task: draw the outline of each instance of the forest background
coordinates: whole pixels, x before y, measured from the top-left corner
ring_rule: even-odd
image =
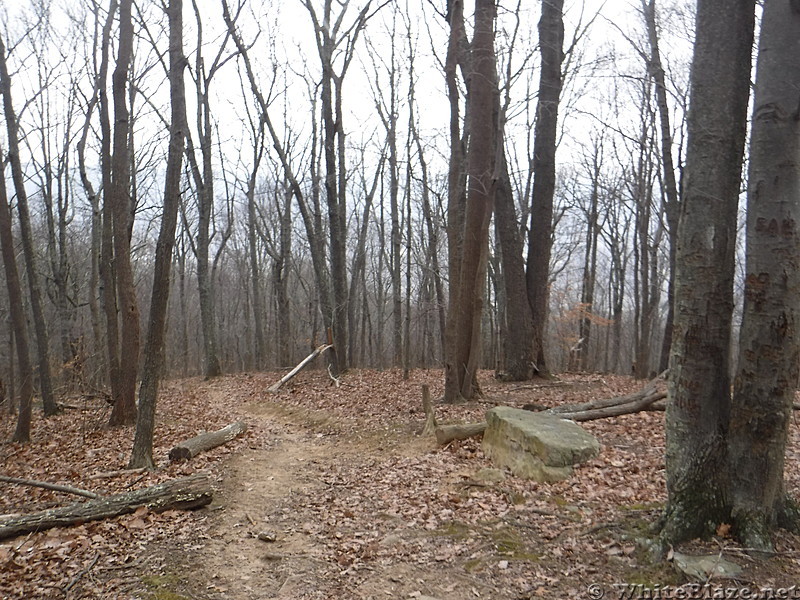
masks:
[[[187,130],[165,337],[165,374],[175,376],[288,367],[325,341],[334,320],[341,366],[432,368],[442,365],[448,285],[447,216],[450,111],[444,73],[449,32],[446,7],[429,2],[343,3],[228,4],[240,45],[223,17],[222,2],[195,0],[183,7]],[[109,311],[125,315],[123,295],[108,291],[121,272],[112,257],[128,252],[142,341],[152,293],[157,240],[163,209],[170,116],[168,11],[158,1],[133,2],[130,70],[126,98],[132,120],[123,143],[129,152],[129,250],[111,241],[110,179],[104,179],[103,97],[112,102],[107,80],[119,51],[115,3],[32,1],[2,8],[3,50],[15,123],[4,112],[3,149],[16,136],[26,200],[9,188],[19,273],[28,292],[22,296],[39,389],[48,364],[54,386],[65,393],[105,390],[109,376]],[[663,139],[652,67],[652,32],[661,46],[675,175],[680,180],[693,23],[693,2],[566,2],[554,202],[547,274],[549,301],[544,361],[549,370],[586,369],[649,376],[666,366],[671,233],[662,163]],[[535,131],[541,62],[538,29],[540,4],[500,4],[495,47],[515,226],[520,240],[528,238],[531,220]],[[482,367],[506,372],[505,338],[517,326],[507,298],[499,234],[492,227],[481,332]],[[10,302],[3,287],[2,375],[9,401],[20,380]],[[121,362],[143,361],[147,353],[117,343]],[[319,26],[327,9],[332,39],[324,40]],[[520,246],[529,263],[541,260]]]

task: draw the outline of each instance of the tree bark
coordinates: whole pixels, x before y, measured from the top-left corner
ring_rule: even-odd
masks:
[[[55,527],[63,527],[91,521],[100,520],[134,512],[138,508],[144,506],[155,512],[162,512],[168,510],[190,510],[205,506],[211,502],[213,493],[205,475],[194,475],[189,477],[169,481],[153,486],[134,491],[74,504],[62,507],[0,521],[0,540],[7,539],[28,533],[35,533]]]
[[[169,453],[169,458],[172,461],[183,460],[188,460],[196,456],[201,453],[231,441],[246,431],[247,427],[244,422],[238,421],[216,431],[203,433],[181,443],[172,448]]]
[[[263,368],[266,354],[263,319],[264,315],[264,306],[262,295],[261,271],[257,241],[257,213],[255,196],[258,171],[264,152],[264,125],[263,120],[259,119],[258,125],[252,128],[253,134],[253,165],[248,178],[246,191],[247,209],[248,256],[250,267],[250,281],[252,292],[253,335],[254,366],[257,371]],[[281,267],[276,266],[275,272],[276,286],[280,286]],[[283,336],[279,335],[278,347],[282,349]]]
[[[534,374],[535,361],[533,354],[533,322],[530,303],[527,295],[525,266],[523,256],[523,241],[518,223],[504,145],[504,127],[498,127],[498,152],[499,164],[497,184],[495,190],[495,226],[501,250],[502,271],[505,303],[502,328],[504,363],[503,378],[512,381],[522,381],[530,379]]]
[[[485,422],[480,423],[459,425],[445,425],[436,427],[435,432],[436,440],[439,445],[443,446],[455,440],[462,440],[483,434],[487,426]]]
[[[11,477],[0,475],[0,482],[36,487],[85,497],[93,499],[98,499],[102,495],[86,490],[64,485],[21,478]]]
[[[211,255],[212,228],[215,201],[213,164],[213,131],[210,86],[223,60],[223,52],[230,33],[226,32],[219,50],[211,64],[206,67],[202,51],[204,45],[201,13],[197,1],[193,0],[192,4],[198,26],[195,61],[196,124],[201,162],[197,164],[194,143],[187,129],[187,156],[196,190],[198,215],[197,232],[192,246],[197,262],[197,280],[203,342],[204,374],[206,378],[218,377],[222,371],[218,353],[217,334],[216,303]]]
[[[648,70],[656,85],[655,92],[659,118],[663,182],[665,198],[664,202],[669,244],[669,274],[667,296],[667,315],[659,365],[660,370],[667,369],[672,340],[672,332],[674,317],[675,260],[677,247],[677,234],[680,205],[680,200],[672,152],[673,141],[667,93],[665,72],[661,59],[656,18],[656,0],[642,0],[642,9],[647,29],[650,51]]]
[[[488,230],[491,216],[496,177],[495,168],[496,142],[497,134],[494,115],[497,94],[494,34],[495,5],[493,0],[481,0],[476,4],[474,33],[471,45],[471,61],[473,72],[469,85],[469,121],[470,141],[468,155],[468,168],[469,180],[463,226],[462,245],[455,264],[458,277],[454,279],[451,271],[451,285],[455,284],[455,300],[449,306],[448,320],[452,327],[452,350],[446,366],[445,389],[445,401],[449,403],[472,399],[480,392],[476,382],[477,370],[480,365],[480,332],[488,251]]]
[[[647,409],[657,402],[666,398],[666,392],[655,390],[649,393],[639,392],[634,399],[604,406],[600,406],[571,411],[561,410],[552,413],[561,418],[580,422],[618,416],[640,412]],[[608,404],[608,401],[597,403],[600,404]]]
[[[423,411],[426,418],[421,435],[426,436],[433,434],[437,428],[437,424],[434,407],[432,405],[429,386],[426,384],[422,384],[422,401]]]
[[[159,385],[165,369],[165,339],[170,290],[170,278],[181,194],[182,162],[187,124],[185,90],[183,77],[186,61],[183,50],[182,0],[171,0],[167,9],[169,24],[169,73],[171,112],[170,141],[168,151],[165,181],[163,212],[156,249],[152,291],[144,360],[139,396],[139,405],[130,468],[153,468],[153,436],[155,424],[155,414]]]
[[[467,63],[469,59],[469,50],[465,29],[463,0],[448,0],[448,11],[447,16],[450,28],[444,71],[450,111],[449,126],[449,137],[448,192],[446,223],[448,256],[448,274],[449,278],[447,312],[445,327],[445,398],[446,402],[457,402],[460,387],[459,372],[457,368],[456,345],[457,324],[454,311],[458,301],[458,284],[460,274],[466,195],[466,131],[462,137],[461,124],[460,91],[458,77],[458,67]],[[465,111],[469,106],[469,95],[465,101]],[[462,68],[463,73],[471,73],[470,69]]]
[[[103,28],[101,44],[101,59],[98,77],[99,114],[101,135],[100,150],[103,201],[101,221],[99,275],[101,290],[100,297],[105,318],[106,340],[106,350],[108,358],[108,380],[113,404],[119,403],[122,393],[122,379],[120,369],[120,338],[114,253],[113,232],[112,171],[112,133],[109,101],[107,91],[107,82],[111,44],[111,32],[119,0],[109,0],[108,14]]]
[[[688,119],[688,142],[676,268],[674,337],[670,363],[669,398],[666,416],[666,472],[668,496],[660,538],[663,547],[703,535],[712,526],[727,520],[724,495],[725,445],[730,407],[729,363],[736,221],[746,127],[750,66],[754,27],[754,0],[699,0],[696,17],[696,38],[691,75],[691,104]]]
[[[549,296],[549,275],[552,240],[553,203],[556,183],[555,164],[559,102],[562,86],[562,71],[564,31],[563,16],[563,0],[542,0],[542,11],[539,23],[539,42],[542,58],[537,117],[535,128],[532,171],[534,180],[531,203],[531,218],[529,230],[527,260],[527,291],[533,319],[533,356],[540,373],[547,373],[545,357],[545,341]]]
[[[111,168],[111,188],[105,200],[112,205],[113,219],[113,248],[121,326],[120,330],[119,397],[115,399],[109,422],[111,426],[134,424],[136,417],[136,388],[139,362],[140,334],[139,311],[131,260],[131,244],[130,237],[132,216],[130,191],[131,179],[131,161],[129,139],[131,124],[131,118],[127,103],[127,82],[133,47],[132,0],[120,0],[119,14],[120,28],[117,62],[112,78],[112,92],[114,108],[113,149]]]
[[[790,2],[772,1],[765,3],[760,35],[749,158],[745,292],[737,368],[734,386],[728,442],[731,509],[737,535],[745,547],[772,551],[771,533],[785,504],[783,477],[787,438],[800,362],[800,274],[797,269],[800,256],[800,119],[797,90],[800,85],[800,10],[793,10]]]
[[[27,325],[21,286],[16,261],[16,254],[13,240],[11,211],[9,207],[4,169],[0,169],[0,243],[9,301],[9,308],[19,368],[20,390],[20,401],[16,427],[11,441],[25,443],[30,440],[33,393],[33,372],[29,356]],[[11,404],[14,400],[14,386],[12,377],[9,394]],[[13,367],[13,356],[9,358]]]
[[[11,167],[12,178],[16,194],[20,225],[20,234],[23,247],[37,350],[40,386],[45,416],[55,415],[58,411],[53,393],[49,352],[49,343],[42,303],[36,254],[34,246],[31,220],[19,147],[19,126],[11,95],[12,89],[10,76],[6,59],[6,47],[0,35],[0,91],[2,95],[9,149],[7,157]]]

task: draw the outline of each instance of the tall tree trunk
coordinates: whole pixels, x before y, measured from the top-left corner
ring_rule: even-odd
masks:
[[[9,149],[7,159],[10,164],[12,177],[16,194],[20,225],[20,231],[25,261],[36,341],[40,386],[45,416],[56,414],[58,410],[53,394],[49,353],[49,344],[41,297],[36,255],[34,246],[31,220],[19,147],[19,126],[11,95],[12,87],[6,57],[6,48],[0,35],[0,91],[2,95]]]
[[[278,317],[278,365],[284,365],[294,364],[293,353],[293,346],[291,340],[292,323],[288,273],[292,252],[292,195],[288,190],[284,195],[284,205],[281,212],[280,221],[279,259],[274,262],[274,280]]]
[[[800,86],[800,8],[792,8],[796,3],[775,0],[765,3],[760,36],[749,159],[745,295],[729,433],[729,454],[730,500],[737,534],[745,547],[772,550],[770,535],[783,511],[785,501],[783,480],[786,444],[800,361],[800,271],[800,134],[797,91]]]
[[[580,351],[578,367],[584,371],[590,367],[591,331],[592,319],[594,308],[594,292],[596,280],[597,248],[600,227],[598,221],[599,184],[600,170],[600,148],[596,148],[591,167],[590,175],[591,179],[591,189],[588,209],[586,213],[586,242],[583,271],[581,286],[581,317],[579,327],[579,345]]]
[[[9,300],[9,308],[19,367],[20,391],[20,402],[16,428],[11,441],[25,443],[30,440],[33,396],[33,371],[30,360],[26,319],[22,290],[16,263],[16,254],[13,241],[11,212],[8,201],[4,169],[0,169],[0,242]],[[9,401],[13,404],[14,398],[13,370],[9,392]],[[9,358],[13,367],[13,356]]]
[[[170,140],[166,167],[163,212],[156,249],[153,282],[143,370],[139,396],[139,407],[130,468],[153,468],[153,435],[155,423],[155,411],[160,380],[164,373],[165,365],[164,349],[170,289],[170,274],[181,195],[180,188],[185,137],[187,128],[185,91],[183,75],[186,64],[183,48],[182,0],[170,0],[167,10],[169,23],[169,74],[171,109]]]
[[[111,31],[118,6],[118,0],[109,0],[109,8],[102,34],[102,39],[100,48],[101,56],[97,88],[99,103],[99,115],[101,135],[100,152],[103,202],[101,218],[99,276],[101,289],[100,298],[105,319],[106,347],[108,367],[108,381],[110,388],[112,403],[120,402],[122,380],[120,369],[119,319],[118,315],[115,266],[113,244],[113,211],[111,198],[112,180],[112,133],[109,101],[107,91],[107,81],[110,58],[111,38]]]
[[[660,537],[663,545],[676,543],[705,534],[710,525],[725,522],[725,440],[730,410],[729,364],[737,210],[747,118],[750,66],[754,26],[754,0],[699,0],[696,15],[696,38],[691,74],[691,103],[688,119],[688,142],[676,268],[675,315],[666,421],[666,472],[668,496]]]
[[[214,202],[213,172],[211,161],[211,134],[210,107],[204,107],[199,110],[203,113],[198,119],[202,123],[201,128],[202,181],[197,189],[198,201],[198,229],[196,241],[197,277],[204,356],[204,374],[207,379],[221,375],[221,367],[218,354],[217,342],[215,302],[210,263],[211,223],[213,218]]]
[[[467,163],[469,177],[463,229],[463,241],[458,261],[458,279],[450,282],[456,284],[456,301],[449,306],[448,321],[453,324],[454,342],[451,363],[445,367],[453,376],[445,378],[445,401],[450,402],[474,398],[479,391],[474,383],[480,364],[480,337],[486,267],[488,256],[488,231],[492,210],[495,182],[496,142],[497,134],[494,115],[498,90],[496,80],[496,65],[494,45],[495,0],[479,0],[476,4],[474,33],[471,45],[471,61],[473,73],[469,85],[469,123],[470,139]]]
[[[120,313],[120,396],[115,401],[108,423],[113,426],[133,424],[136,418],[136,387],[138,371],[140,340],[139,312],[131,261],[131,245],[130,236],[132,216],[130,189],[131,179],[131,163],[129,139],[131,125],[126,93],[128,76],[133,47],[132,0],[121,0],[119,8],[120,29],[117,62],[112,78],[112,90],[114,109],[113,149],[110,194],[106,197],[113,210],[113,236],[114,264],[117,281],[117,291]]]
[[[527,261],[527,290],[533,318],[533,357],[541,374],[547,372],[545,357],[545,340],[549,298],[549,272],[552,242],[553,203],[556,183],[555,160],[559,103],[562,86],[562,71],[564,31],[563,16],[563,0],[542,0],[542,12],[538,27],[542,62],[538,102],[538,115],[535,128],[532,171],[534,180],[531,203],[531,218],[529,231]]]
[[[676,254],[679,211],[679,195],[672,152],[673,141],[666,85],[665,71],[662,64],[659,45],[659,39],[656,21],[656,0],[642,0],[642,9],[646,24],[650,49],[650,55],[648,63],[648,70],[656,85],[655,92],[659,118],[663,180],[665,199],[665,210],[669,244],[669,274],[667,296],[667,314],[658,372],[661,372],[667,368],[672,340],[672,332],[674,317],[675,258]]]
[[[498,133],[498,157],[499,161],[498,178],[495,190],[495,227],[501,250],[500,256],[502,263],[502,280],[505,303],[502,317],[504,322],[502,326],[504,375],[510,381],[522,381],[530,379],[534,375],[533,336],[533,319],[527,293],[525,267],[523,256],[523,240],[518,223],[502,134],[504,128],[499,128]]]
[[[263,121],[259,119],[258,127],[254,128],[253,166],[249,176],[246,190],[247,208],[247,216],[248,254],[250,270],[250,280],[252,292],[252,303],[255,369],[259,370],[263,368],[266,353],[263,322],[264,308],[262,293],[261,272],[257,242],[257,213],[255,196],[258,170],[264,151],[264,126]],[[288,315],[282,315],[281,319],[288,318]]]
[[[85,155],[85,151],[91,124],[92,115],[97,104],[97,91],[98,79],[93,96],[86,109],[86,113],[80,137],[77,146],[79,176],[91,208],[91,231],[90,264],[88,299],[92,333],[92,355],[100,357],[105,355],[101,324],[100,307],[98,302],[102,221],[100,209],[100,198],[93,185],[88,175]],[[104,360],[100,359],[100,367],[107,367]],[[99,3],[95,10],[99,11]]]
[[[459,401],[462,384],[457,353],[457,322],[455,316],[457,304],[463,242],[466,195],[466,131],[462,138],[461,125],[460,92],[458,78],[458,66],[462,66],[462,72],[470,73],[471,69],[465,67],[469,59],[469,46],[466,36],[463,0],[448,0],[448,17],[450,29],[444,71],[450,111],[449,128],[449,148],[447,220],[448,272],[449,277],[447,313],[445,332],[445,401],[452,404]],[[469,126],[465,118],[465,129]],[[464,105],[469,103],[469,95]]]

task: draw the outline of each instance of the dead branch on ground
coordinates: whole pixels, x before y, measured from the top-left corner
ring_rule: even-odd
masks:
[[[332,348],[332,344],[323,344],[318,347],[310,354],[305,358],[286,375],[277,382],[268,388],[268,391],[273,393],[277,392],[280,388],[282,386],[291,379],[304,368],[315,358],[328,349]]]
[[[15,517],[0,521],[0,540],[11,538],[23,534],[37,532],[56,527],[75,525],[89,521],[101,520],[133,512],[140,507],[145,506],[156,513],[168,510],[187,510],[201,507],[210,503],[213,494],[206,475],[198,474],[189,477],[173,480],[138,490],[72,504],[67,506]]]
[[[0,475],[0,482],[36,487],[81,496],[92,499],[97,499],[103,496],[90,491],[65,485],[13,477]]]

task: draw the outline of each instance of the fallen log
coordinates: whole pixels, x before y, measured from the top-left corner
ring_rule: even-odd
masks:
[[[239,421],[213,432],[206,432],[198,435],[177,445],[170,450],[169,457],[170,461],[185,460],[190,459],[205,451],[226,443],[234,439],[246,431],[246,423]]]
[[[187,477],[169,481],[142,489],[64,506],[0,521],[0,541],[23,534],[37,532],[55,527],[75,525],[90,521],[100,520],[130,513],[143,506],[154,512],[161,512],[167,510],[187,510],[199,508],[210,503],[213,495],[206,475],[198,474]]]
[[[286,375],[267,389],[269,392],[274,393],[278,391],[280,387],[290,380],[305,367],[315,358],[323,352],[333,347],[332,344],[323,344],[318,347],[310,354],[305,358]]]
[[[436,440],[439,445],[445,445],[452,441],[467,439],[471,437],[483,434],[487,426],[486,422],[481,423],[454,425],[446,425],[438,426],[435,431]]]
[[[0,475],[0,482],[36,487],[85,497],[93,499],[101,498],[101,495],[90,491],[65,485],[26,479]]]
[[[658,401],[666,398],[666,392],[660,391],[656,391],[635,401],[599,408],[570,412],[564,412],[552,413],[554,416],[575,421],[587,421],[624,415],[643,411]]]
[[[605,398],[583,403],[559,406],[549,409],[547,413],[559,415],[563,413],[576,413],[605,408],[632,403],[648,397],[658,389],[659,385],[664,383],[667,371],[665,371],[649,382],[641,389],[637,391],[626,395],[609,398]]]

